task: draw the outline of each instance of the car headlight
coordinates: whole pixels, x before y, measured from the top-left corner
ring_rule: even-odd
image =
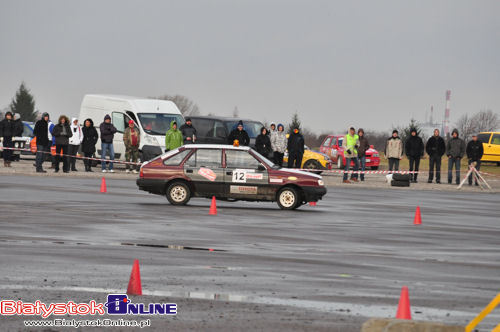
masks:
[[[144,139],[146,144],[151,145],[159,145],[155,137],[154,137],[150,135],[145,135],[145,139]]]
[[[15,148],[18,148],[19,147],[19,143],[17,141],[14,145]]]
[[[379,155],[380,154],[377,153],[373,154],[373,157],[379,157]]]
[[[321,179],[318,180],[318,185],[320,186],[324,186],[324,181]]]

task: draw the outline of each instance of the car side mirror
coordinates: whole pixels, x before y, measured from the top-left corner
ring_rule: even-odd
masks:
[[[264,171],[267,169],[261,164],[259,164],[257,168],[258,171]]]

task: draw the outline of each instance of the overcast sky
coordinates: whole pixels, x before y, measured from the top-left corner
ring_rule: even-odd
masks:
[[[105,93],[148,96],[166,94],[182,94],[196,102],[204,114],[231,115],[236,105],[242,117],[288,123],[295,110],[306,127],[319,131],[338,131],[350,125],[381,130],[390,129],[392,125],[406,124],[412,116],[422,122],[433,104],[438,120],[443,118],[446,88],[451,90],[451,123],[461,115],[487,108],[500,112],[500,1],[419,0],[411,1],[296,1],[292,0],[148,1],[48,1],[0,0],[0,109],[8,105],[21,81],[25,81],[35,97],[37,108],[54,116],[61,114],[77,115],[84,93]]]

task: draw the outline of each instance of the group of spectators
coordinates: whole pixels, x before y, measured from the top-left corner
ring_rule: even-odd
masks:
[[[4,118],[0,122],[0,137],[2,141],[3,147],[11,148],[15,147],[12,138],[18,136],[22,136],[23,130],[23,125],[19,114],[17,113],[13,115],[11,111],[7,111]],[[4,149],[3,151],[4,167],[11,167],[12,158],[13,150]]]
[[[388,159],[388,167],[389,171],[399,171],[399,162],[405,153],[409,161],[409,165],[410,175],[411,181],[415,183],[417,182],[420,161],[424,156],[424,150],[429,157],[429,172],[428,183],[433,183],[435,173],[436,183],[441,183],[441,160],[445,153],[448,158],[448,183],[451,184],[453,179],[453,168],[455,168],[455,180],[456,184],[460,184],[460,171],[462,158],[466,155],[468,159],[468,165],[475,164],[475,169],[479,171],[481,164],[481,159],[483,155],[483,145],[478,139],[477,134],[473,135],[471,140],[466,145],[464,140],[460,138],[458,130],[454,128],[450,139],[445,143],[444,138],[440,136],[439,130],[435,128],[433,136],[428,139],[425,145],[421,137],[419,137],[417,129],[411,128],[410,135],[405,142],[402,141],[397,130],[393,130],[392,136],[387,139],[384,151],[385,158]],[[351,164],[351,160],[354,165],[354,171],[351,175],[351,179],[348,181],[348,172],[344,173],[343,182],[358,181],[358,171],[360,171],[360,179],[364,182],[364,172],[366,168],[366,159],[365,154],[369,147],[368,141],[364,135],[363,129],[359,129],[356,135],[355,128],[351,127],[348,133],[344,138],[343,142],[344,154],[346,158],[345,171],[349,171]],[[473,179],[471,174],[468,179],[470,186]],[[478,185],[477,178],[475,184]]]

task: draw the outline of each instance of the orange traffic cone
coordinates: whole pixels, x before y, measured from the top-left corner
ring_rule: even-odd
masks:
[[[102,193],[106,193],[107,191],[106,183],[105,178],[106,177],[102,177],[100,191]]]
[[[134,262],[129,282],[127,290],[127,294],[130,295],[142,295],[142,289],[140,276],[139,261],[135,258]]]
[[[209,215],[217,215],[216,200],[215,196],[213,196],[212,198],[211,207],[210,205]]]
[[[414,219],[414,225],[420,225],[422,224],[421,215],[420,207],[418,206],[417,206]]]
[[[411,320],[411,313],[409,295],[408,288],[407,286],[403,286],[402,288],[398,306],[396,317],[396,319],[404,319]]]

